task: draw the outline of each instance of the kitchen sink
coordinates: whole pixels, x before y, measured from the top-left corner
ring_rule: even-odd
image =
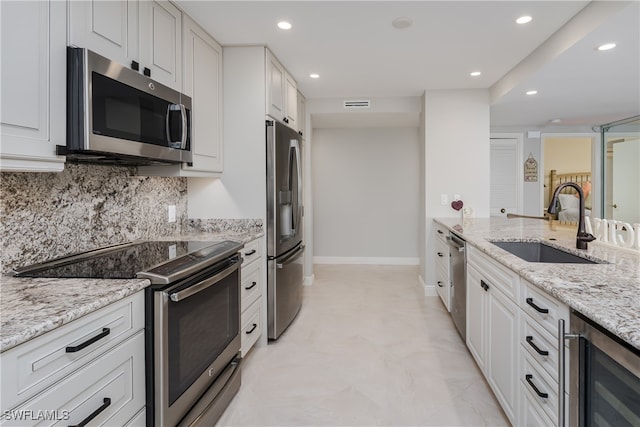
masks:
[[[491,243],[524,260],[529,262],[552,263],[566,263],[589,264],[598,264],[599,262],[575,255],[565,251],[545,244],[541,242],[531,241],[506,241],[504,242],[491,242]]]

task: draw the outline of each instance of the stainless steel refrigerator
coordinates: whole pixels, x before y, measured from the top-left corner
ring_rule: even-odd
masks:
[[[267,172],[267,283],[267,295],[268,339],[277,339],[292,322],[302,306],[303,260],[304,246],[302,240],[302,225],[303,210],[302,201],[301,138],[298,133],[284,125],[272,120],[266,120]]]

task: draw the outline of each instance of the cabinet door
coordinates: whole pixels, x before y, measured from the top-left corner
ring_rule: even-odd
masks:
[[[267,79],[266,83],[267,89],[266,106],[268,115],[281,122],[286,117],[285,108],[285,72],[283,67],[277,60],[270,51],[267,51],[266,60],[267,58],[266,71]]]
[[[181,39],[182,35],[181,16],[180,10],[167,1],[157,1],[141,1],[139,10],[140,34],[140,66],[149,68],[151,72],[151,78],[178,91],[182,90],[182,47]]]
[[[66,106],[66,3],[51,1],[26,2],[22,1],[1,1],[0,5],[1,15],[1,83],[2,87],[0,125],[2,143],[0,147],[0,170],[5,171],[61,171],[64,167],[64,157],[55,155],[55,144],[66,144],[65,114]]]
[[[298,107],[297,116],[297,130],[303,137],[306,133],[305,128],[306,102],[304,96],[298,91],[297,98]]]
[[[184,27],[184,92],[192,98],[193,111],[192,120],[192,139],[193,159],[192,166],[183,166],[188,170],[207,172],[222,172],[223,168],[222,109],[222,49],[220,45],[197,25],[193,20],[186,16],[183,21]]]
[[[486,351],[485,347],[487,322],[486,321],[486,292],[481,285],[481,277],[477,270],[470,265],[467,265],[467,315],[466,317],[467,345],[481,370],[485,372],[485,359]]]
[[[285,73],[285,80],[286,102],[286,123],[292,128],[297,131],[298,129],[298,123],[297,125],[298,118],[297,111],[298,107],[297,98],[298,94],[296,81],[287,73]]]
[[[139,61],[138,42],[138,0],[96,1],[88,1],[72,1],[68,2],[69,12],[69,45],[87,48],[103,56],[129,67],[132,60]]]
[[[512,301],[505,296],[497,289],[492,288],[489,283],[488,297],[488,337],[487,359],[489,364],[488,369],[488,380],[509,419],[514,423],[517,407],[518,378],[517,361],[519,356],[518,331],[518,317],[519,307]]]

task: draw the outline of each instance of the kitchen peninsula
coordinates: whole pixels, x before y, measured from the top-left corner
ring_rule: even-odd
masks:
[[[524,219],[510,219],[496,218],[484,219],[476,218],[464,222],[456,218],[439,218],[434,220],[463,236],[469,244],[515,272],[521,277],[589,318],[610,332],[634,347],[640,349],[640,267],[640,253],[595,242],[590,243],[586,252],[575,249],[575,228],[550,225],[547,221]],[[490,241],[518,241],[523,240],[542,241],[572,253],[606,262],[598,264],[568,264],[534,263],[527,262],[491,243]]]

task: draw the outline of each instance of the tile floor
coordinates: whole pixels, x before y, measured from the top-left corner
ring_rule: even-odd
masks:
[[[305,288],[303,307],[294,322],[277,342],[253,349],[244,360],[241,389],[218,422],[220,426],[509,426],[508,422],[455,329],[449,316],[438,298],[421,296],[417,280],[417,267],[316,265],[314,286]]]

